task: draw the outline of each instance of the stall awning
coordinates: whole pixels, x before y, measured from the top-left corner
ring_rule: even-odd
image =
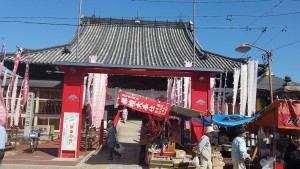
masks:
[[[248,122],[252,121],[260,116],[260,114],[255,115],[255,116],[248,117],[241,115],[236,114],[232,115],[213,115],[214,125],[225,127],[231,127],[241,125]],[[211,118],[205,117],[204,118],[204,126],[209,126],[211,123]],[[193,118],[193,120],[201,124],[203,124],[203,120],[198,118]]]
[[[175,116],[181,117],[184,118],[188,117],[189,118],[202,118],[202,116],[199,111],[195,110],[182,107],[174,105],[173,105],[171,109],[170,115]]]
[[[300,130],[300,101],[292,100],[276,100],[265,109],[261,114],[261,116],[254,121],[250,123],[246,126],[249,130],[255,133],[257,133],[258,130],[260,126],[271,131],[275,128],[276,132],[286,134],[292,135],[294,134],[296,130]]]

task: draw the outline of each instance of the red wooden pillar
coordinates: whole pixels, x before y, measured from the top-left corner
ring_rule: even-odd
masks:
[[[83,89],[84,91],[84,73],[83,69],[72,67],[64,67],[60,69],[65,72],[64,79],[63,93],[62,102],[62,109],[60,121],[60,137],[59,142],[58,157],[65,158],[63,157],[77,158],[79,157],[79,153],[81,137],[82,117]]]
[[[208,73],[201,72],[197,73],[194,73],[191,78],[191,108],[195,110],[200,110],[201,114],[206,114],[206,111],[210,109],[210,74]],[[191,143],[194,143],[198,142],[203,134],[203,128],[202,124],[198,124],[196,125],[192,123],[191,134]]]

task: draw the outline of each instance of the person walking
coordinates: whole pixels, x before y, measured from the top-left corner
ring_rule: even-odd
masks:
[[[231,154],[233,165],[233,169],[246,169],[245,162],[245,161],[250,162],[251,160],[250,156],[247,152],[246,143],[245,139],[247,136],[248,132],[243,128],[239,128],[238,132],[238,136],[234,138],[234,139],[232,143],[232,150]]]
[[[205,135],[202,136],[198,144],[198,155],[200,159],[200,169],[212,169],[212,162],[211,158],[212,158],[211,150],[211,146],[210,139],[213,134],[215,131],[212,126],[208,126],[206,129],[206,131]]]
[[[290,157],[291,152],[292,152],[297,149],[297,145],[295,141],[294,136],[292,140],[291,138],[288,147],[287,145],[284,155],[284,165],[285,167],[283,168],[286,168],[288,163],[289,163]]]
[[[3,120],[0,120],[0,167],[1,169],[1,164],[5,154],[5,145],[8,139],[7,132],[6,134],[6,129],[4,128],[5,122],[4,124]]]
[[[123,123],[126,123],[128,115],[128,111],[126,107],[124,106],[122,110],[122,115]]]
[[[286,169],[300,169],[300,136],[299,134],[295,136],[294,135],[293,139],[296,146],[296,149],[292,151],[289,155],[289,159],[285,168]]]
[[[113,154],[114,154],[120,158],[121,156],[121,154],[113,149],[116,147],[117,141],[116,135],[117,133],[116,127],[114,125],[113,121],[109,121],[108,123],[108,127],[109,129],[106,135],[108,139],[109,155],[108,161],[109,160],[113,160]]]
[[[142,122],[142,125],[140,133],[140,146],[139,161],[139,165],[143,166],[147,164],[145,162],[146,150],[146,146],[148,143],[148,139],[147,135],[149,131],[149,128],[147,124],[148,120],[144,118]]]

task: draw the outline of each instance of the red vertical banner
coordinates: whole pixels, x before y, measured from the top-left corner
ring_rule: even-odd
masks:
[[[65,72],[64,81],[63,93],[62,104],[62,108],[60,124],[60,136],[58,153],[58,157],[64,158],[65,157],[75,158],[79,158],[80,139],[82,123],[82,110],[84,83],[84,71],[79,68],[69,67],[60,68]]]

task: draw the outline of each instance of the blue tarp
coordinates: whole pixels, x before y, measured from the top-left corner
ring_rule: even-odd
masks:
[[[241,115],[236,114],[234,115],[213,115],[214,123],[215,125],[225,127],[231,127],[240,125],[251,121],[260,116],[260,114],[255,115],[250,117],[248,117]],[[204,126],[209,126],[211,122],[211,118],[209,117],[204,117]],[[191,119],[201,124],[203,124],[203,123],[202,119],[197,118],[193,118]]]

